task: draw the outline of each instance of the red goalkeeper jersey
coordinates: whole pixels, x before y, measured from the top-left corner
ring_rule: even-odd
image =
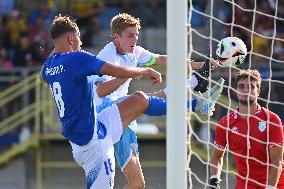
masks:
[[[270,148],[277,144],[283,145],[283,133],[282,124],[279,116],[268,110],[258,105],[255,115],[247,119],[240,116],[238,112],[233,112],[221,119],[216,127],[215,140],[215,145],[220,148],[224,148],[228,146],[230,150],[234,155],[238,174],[235,189],[244,189],[246,185],[246,177],[248,174],[249,180],[248,178],[247,188],[252,189],[259,189],[266,188],[262,184],[266,184],[268,174],[267,169],[270,162],[269,155],[269,148]],[[283,168],[278,184],[278,188],[284,188],[284,170]]]

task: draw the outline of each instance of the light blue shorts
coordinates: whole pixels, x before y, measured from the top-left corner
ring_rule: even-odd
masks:
[[[116,143],[114,145],[114,153],[119,166],[121,169],[122,172],[128,163],[133,153],[137,158],[139,158],[139,154],[137,138],[136,132],[137,130],[137,123],[134,119],[129,125],[128,128],[124,129],[121,136],[120,140]],[[98,113],[102,111],[104,109],[112,104],[113,104],[126,98],[127,97],[122,97],[115,101],[111,101],[105,102],[101,105],[96,108]]]
[[[119,166],[121,169],[122,172],[128,163],[133,153],[138,159],[139,157],[138,144],[137,140],[136,129],[137,125],[136,121],[132,121],[134,122],[131,122],[128,128],[124,129],[120,139],[117,143],[114,144],[114,150],[115,156]],[[135,127],[135,129],[132,128]]]

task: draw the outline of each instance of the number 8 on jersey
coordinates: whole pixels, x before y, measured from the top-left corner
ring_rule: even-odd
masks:
[[[52,94],[56,103],[59,113],[59,117],[61,118],[64,117],[64,110],[65,112],[64,102],[62,98],[61,86],[59,82],[55,82],[51,85],[53,86],[49,85],[49,86],[52,92]]]

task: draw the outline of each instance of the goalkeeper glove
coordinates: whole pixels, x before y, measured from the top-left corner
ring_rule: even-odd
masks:
[[[197,85],[194,89],[194,91],[204,93],[207,89],[208,85],[209,69],[211,69],[211,65],[210,60],[206,58],[205,62],[203,67],[196,72],[198,73],[194,72],[193,74],[196,78],[198,80],[198,84]]]
[[[220,189],[220,182],[221,180],[216,176],[211,176],[209,180],[209,185],[210,183],[209,189]]]

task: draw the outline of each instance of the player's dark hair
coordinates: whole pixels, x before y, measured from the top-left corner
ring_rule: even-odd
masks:
[[[79,30],[79,29],[74,19],[73,19],[68,16],[61,16],[60,14],[54,18],[50,28],[50,31],[51,37],[53,40],[59,37],[64,34],[71,32],[78,32]]]
[[[117,15],[112,18],[110,25],[112,33],[112,36],[114,33],[118,33],[120,35],[126,28],[131,27],[135,27],[135,26],[139,29],[141,28],[140,21],[140,19],[139,18],[135,18],[132,16],[126,13],[122,13]]]
[[[258,70],[252,70],[248,69],[246,70],[240,70],[236,75],[235,82],[235,86],[237,86],[237,83],[242,79],[250,79],[252,81],[257,81],[257,87],[260,88],[261,82],[261,76]]]

